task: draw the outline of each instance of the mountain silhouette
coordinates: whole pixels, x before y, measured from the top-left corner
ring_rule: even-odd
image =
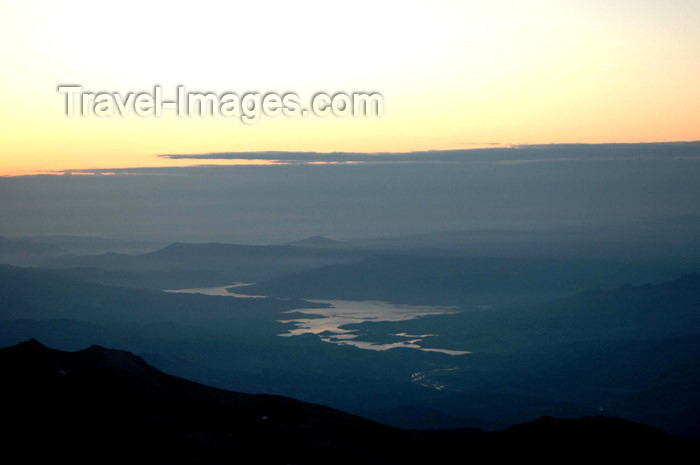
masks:
[[[9,432],[3,438],[5,454],[17,453],[26,460],[68,460],[72,463],[281,463],[426,463],[455,463],[454,458],[466,460],[464,454],[496,453],[500,457],[521,457],[536,453],[540,461],[558,460],[575,451],[577,456],[594,456],[604,449],[607,456],[633,457],[662,451],[667,458],[695,446],[695,442],[670,436],[653,428],[621,420],[600,417],[569,420],[547,418],[494,433],[486,433],[475,429],[418,431],[396,429],[333,409],[278,396],[245,394],[216,389],[165,374],[131,353],[94,346],[73,353],[50,349],[33,339],[25,342],[0,350],[0,367],[3,373],[2,398],[3,422]],[[572,447],[567,451],[552,448],[554,440],[559,447]]]

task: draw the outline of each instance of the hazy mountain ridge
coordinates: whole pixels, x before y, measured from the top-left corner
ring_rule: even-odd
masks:
[[[75,255],[80,255],[97,254],[111,252],[131,254],[145,253],[159,249],[169,244],[165,239],[145,237],[105,237],[97,235],[35,235],[22,237],[21,239],[36,243],[49,244],[59,247],[66,252]]]
[[[700,258],[700,215],[689,214],[676,216],[642,217],[630,222],[591,225],[553,226],[546,228],[538,227],[484,228],[469,230],[452,230],[410,235],[397,235],[353,240],[356,247],[372,249],[393,249],[402,253],[412,249],[436,249],[451,250],[453,254],[483,257],[618,260],[639,261],[675,260],[697,262]]]
[[[231,284],[231,278],[214,271],[200,270],[141,271],[126,271],[115,269],[88,267],[74,267],[72,268],[34,268],[38,271],[48,272],[54,275],[68,278],[73,280],[107,285],[159,290],[177,289],[222,286]]]
[[[459,305],[467,307],[517,305],[540,302],[566,296],[592,288],[616,286],[629,280],[640,282],[668,280],[693,269],[692,265],[681,263],[632,262],[581,260],[523,259],[478,257],[415,255],[374,255],[355,263],[337,264],[275,277],[239,291],[245,293],[283,297],[353,300],[379,300],[409,304],[442,305]]]
[[[635,286],[628,283],[609,291],[593,289],[555,300],[542,303],[476,311],[469,311],[402,322],[401,327],[412,333],[419,334],[431,331],[432,323],[440,319],[450,322],[440,326],[441,341],[459,342],[459,347],[482,352],[517,350],[527,346],[600,340],[637,340],[694,335],[700,335],[700,274],[688,273],[674,280],[653,285],[649,283]],[[388,322],[362,323],[355,326],[366,327],[374,333],[391,333],[393,324]]]
[[[349,246],[347,245],[353,246],[352,242],[334,240],[323,236],[311,236],[304,239],[288,242],[284,245],[318,248],[331,248]]]
[[[11,264],[19,266],[33,266],[50,257],[66,253],[65,250],[53,245],[40,243],[19,239],[10,239],[0,236],[0,264]]]
[[[674,266],[693,266],[700,263],[700,215],[684,215],[654,218],[643,218],[631,223],[564,227],[455,230],[421,234],[338,240],[317,236],[276,245],[247,245],[223,242],[179,242],[144,252],[144,248],[154,248],[159,242],[156,235],[150,239],[118,239],[93,236],[34,236],[22,241],[0,241],[0,255],[8,264],[66,270],[67,275],[92,282],[157,289],[218,286],[238,281],[259,282],[290,273],[311,270],[327,265],[356,263],[375,255],[408,255],[500,260],[623,261],[632,263],[655,262],[661,267]],[[55,245],[62,245],[67,250],[55,249]],[[84,255],[91,250],[104,252]],[[9,249],[9,243],[15,244],[14,251]]]
[[[236,321],[245,320],[250,324],[255,321],[264,322],[270,329],[276,327],[275,318],[282,312],[300,306],[315,305],[309,302],[289,301],[284,302],[273,299],[236,299],[225,297],[214,297],[195,294],[176,294],[144,289],[138,289],[110,286],[71,279],[52,272],[0,265],[0,297],[4,305],[0,308],[0,318],[7,320],[14,319],[73,319],[102,324],[151,324],[174,323],[194,325],[226,325],[226,330],[238,333]],[[245,330],[252,331],[253,325]]]
[[[366,255],[355,251],[329,250],[292,246],[264,246],[212,243],[174,243],[156,251],[143,254],[133,255],[111,253],[73,257],[60,257],[50,258],[42,262],[40,266],[53,269],[94,268],[132,272],[150,273],[183,272],[209,272],[213,275],[209,282],[211,286],[222,285],[224,280],[230,284],[237,281],[253,281],[267,278],[278,274],[319,267],[330,263],[353,262]],[[172,282],[170,287],[177,282]]]

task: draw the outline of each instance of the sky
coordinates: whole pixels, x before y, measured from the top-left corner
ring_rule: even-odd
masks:
[[[700,139],[700,2],[691,0],[447,1],[355,1],[155,2],[125,0],[120,2],[4,0],[0,17],[0,175],[9,176],[56,171],[193,165],[199,160],[158,156],[168,154],[234,153],[268,151],[351,152],[403,152],[533,144],[689,141]],[[193,92],[234,93],[297,93],[303,106],[317,93],[377,92],[384,98],[382,117],[324,116],[265,116],[248,125],[239,118],[219,116],[179,116],[173,111],[157,116],[67,116],[61,85],[81,85],[86,92],[133,93],[150,92],[158,85],[167,99],[175,95],[178,84]],[[215,163],[242,163],[222,158]]]

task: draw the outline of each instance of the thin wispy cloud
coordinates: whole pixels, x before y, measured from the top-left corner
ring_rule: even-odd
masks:
[[[270,151],[252,152],[248,151],[183,154],[159,154],[159,158],[175,160],[225,160],[262,161],[274,164],[301,164],[324,163],[334,164],[367,163],[475,163],[483,162],[498,163],[560,162],[569,161],[620,159],[663,159],[671,156],[700,157],[700,142],[673,142],[669,143],[625,144],[562,144],[540,145],[521,145],[436,151],[394,152],[371,153],[367,152],[314,152]]]

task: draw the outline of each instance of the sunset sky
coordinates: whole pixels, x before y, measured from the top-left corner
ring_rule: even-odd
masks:
[[[700,2],[692,0],[444,1],[358,1],[152,2],[126,0],[120,2],[4,0],[0,17],[0,176],[79,169],[188,165],[197,161],[161,158],[158,154],[261,151],[384,152],[455,149],[516,144],[687,141],[700,139]],[[384,98],[384,114],[381,118],[263,116],[255,126],[227,117],[179,117],[172,111],[160,117],[66,117],[64,96],[57,92],[58,85],[78,84],[87,91],[128,93],[150,91],[158,84],[169,99],[182,84],[191,92],[296,92],[304,106],[315,92],[380,92]]]

